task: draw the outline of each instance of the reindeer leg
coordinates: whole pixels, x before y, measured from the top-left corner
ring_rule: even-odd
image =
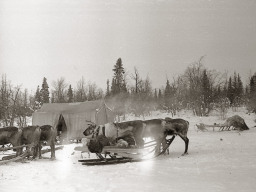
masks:
[[[163,142],[163,150],[164,148],[163,153],[165,153],[167,151],[168,156],[169,154],[169,147],[175,138],[177,136],[173,135],[171,139],[165,140],[165,142]]]
[[[34,147],[33,154],[33,159],[35,159],[37,157],[39,145],[37,143]]]
[[[50,145],[51,149],[51,159],[54,160],[56,159],[55,154],[55,145],[54,141],[55,140],[51,141],[51,147]]]
[[[39,155],[39,159],[42,159],[41,151],[42,147],[41,145],[41,141],[40,140],[38,147]]]
[[[183,154],[184,155],[188,154],[187,151],[188,151],[189,139],[187,137],[180,134],[178,134],[183,140],[185,143],[185,150]]]

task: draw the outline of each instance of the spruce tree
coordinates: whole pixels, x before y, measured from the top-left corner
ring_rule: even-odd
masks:
[[[110,90],[109,79],[107,79],[107,84],[106,97],[109,97],[110,95]]]
[[[233,98],[234,94],[233,91],[232,80],[230,76],[228,83],[227,94],[228,100],[229,98],[231,105],[233,102],[234,96]]]
[[[210,86],[210,82],[206,72],[206,70],[203,71],[202,84],[202,92],[204,100],[204,103],[208,105],[210,101],[211,91]]]
[[[170,85],[168,78],[167,80],[164,94],[164,101],[166,108],[167,106],[167,110],[169,113],[172,105],[172,89]]]
[[[72,103],[74,101],[74,97],[73,92],[71,85],[69,85],[67,96],[68,96],[68,103]]]
[[[155,89],[154,96],[155,101],[157,101],[158,98],[157,93],[157,89]]]
[[[118,94],[122,92],[127,92],[126,83],[124,77],[124,73],[125,73],[121,58],[119,58],[114,66],[114,70],[113,68],[114,73],[114,77],[113,77],[111,90],[112,94]]]
[[[243,95],[243,91],[244,87],[243,89],[243,84],[241,80],[240,76],[238,73],[237,80],[237,92],[239,97],[242,97]]]
[[[162,97],[162,93],[161,89],[159,89],[158,96],[158,100],[161,100],[163,96]]]
[[[40,92],[39,85],[38,85],[35,96],[35,101],[41,103],[42,101],[41,93]]]
[[[237,93],[238,89],[237,86],[238,88],[237,76],[235,71],[234,73],[234,79],[233,77],[232,85],[234,97],[238,95],[238,91]]]
[[[256,113],[256,73],[252,78],[251,76],[249,88],[250,89],[249,100],[249,104],[248,106],[249,110],[255,113]]]
[[[171,87],[169,81],[170,80],[167,80],[166,85],[164,96],[166,98],[172,97],[171,96]]]
[[[35,98],[34,109],[36,110],[40,108],[42,104],[42,99],[39,87],[39,84],[36,91]]]
[[[49,103],[49,93],[50,95],[49,91],[49,87],[47,81],[47,80],[44,76],[43,80],[42,87],[40,91],[41,96],[42,100],[42,103]]]

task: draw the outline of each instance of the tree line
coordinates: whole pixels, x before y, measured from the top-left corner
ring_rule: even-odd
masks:
[[[203,56],[199,60],[189,65],[183,73],[172,79],[166,79],[166,83],[160,88],[153,88],[152,83],[149,76],[143,78],[135,66],[133,73],[127,73],[124,66],[121,58],[118,58],[113,68],[113,78],[106,80],[106,90],[104,91],[94,83],[86,82],[83,77],[79,80],[74,88],[62,77],[52,83],[53,90],[49,90],[47,78],[43,77],[41,86],[37,86],[35,94],[28,93],[27,89],[22,90],[20,86],[13,86],[6,75],[2,75],[0,87],[0,118],[5,126],[12,126],[16,117],[18,121],[19,126],[26,125],[26,116],[30,116],[33,112],[41,107],[43,103],[64,103],[81,102],[102,99],[104,98],[108,105],[113,109],[117,116],[125,118],[125,114],[132,113],[136,116],[143,116],[148,115],[155,110],[162,110],[172,114],[174,116],[180,109],[189,109],[193,111],[194,115],[201,116],[207,116],[213,110],[218,110],[224,119],[228,108],[232,107],[233,110],[240,106],[247,106],[248,112],[256,112],[256,73],[249,78],[249,83],[244,86],[239,73],[234,72],[234,75],[228,77],[226,73],[220,73],[214,70],[208,69],[202,64]]]

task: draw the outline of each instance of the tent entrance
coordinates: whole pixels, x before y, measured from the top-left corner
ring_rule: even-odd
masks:
[[[62,114],[61,116],[60,114],[57,126],[57,135],[60,136],[62,141],[67,138],[67,128],[65,120]]]

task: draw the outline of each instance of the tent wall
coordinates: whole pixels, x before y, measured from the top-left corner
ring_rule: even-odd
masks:
[[[101,125],[105,124],[109,122],[113,122],[114,120],[114,113],[104,105],[97,113],[96,116],[96,124]]]
[[[77,103],[71,103],[73,104],[63,103],[43,104],[42,108],[37,111],[33,113],[32,120],[32,124],[41,126],[44,125],[52,125],[53,127],[57,127],[60,115],[62,115],[64,119],[67,129],[67,139],[79,139],[83,137],[83,132],[88,126],[88,121],[95,122],[98,126],[110,122],[114,122],[114,115],[112,111],[102,102],[98,101],[87,101],[89,102]]]
[[[56,113],[42,112],[37,112],[32,114],[32,125],[36,125],[40,126],[45,125],[50,125],[54,127],[57,125],[59,118],[60,114]]]
[[[67,138],[72,139],[79,139],[83,137],[83,131],[88,127],[88,123],[87,121],[95,122],[95,112],[91,113],[85,113],[69,114],[65,114],[67,113],[62,114],[66,123],[67,129],[68,130],[67,134]]]

